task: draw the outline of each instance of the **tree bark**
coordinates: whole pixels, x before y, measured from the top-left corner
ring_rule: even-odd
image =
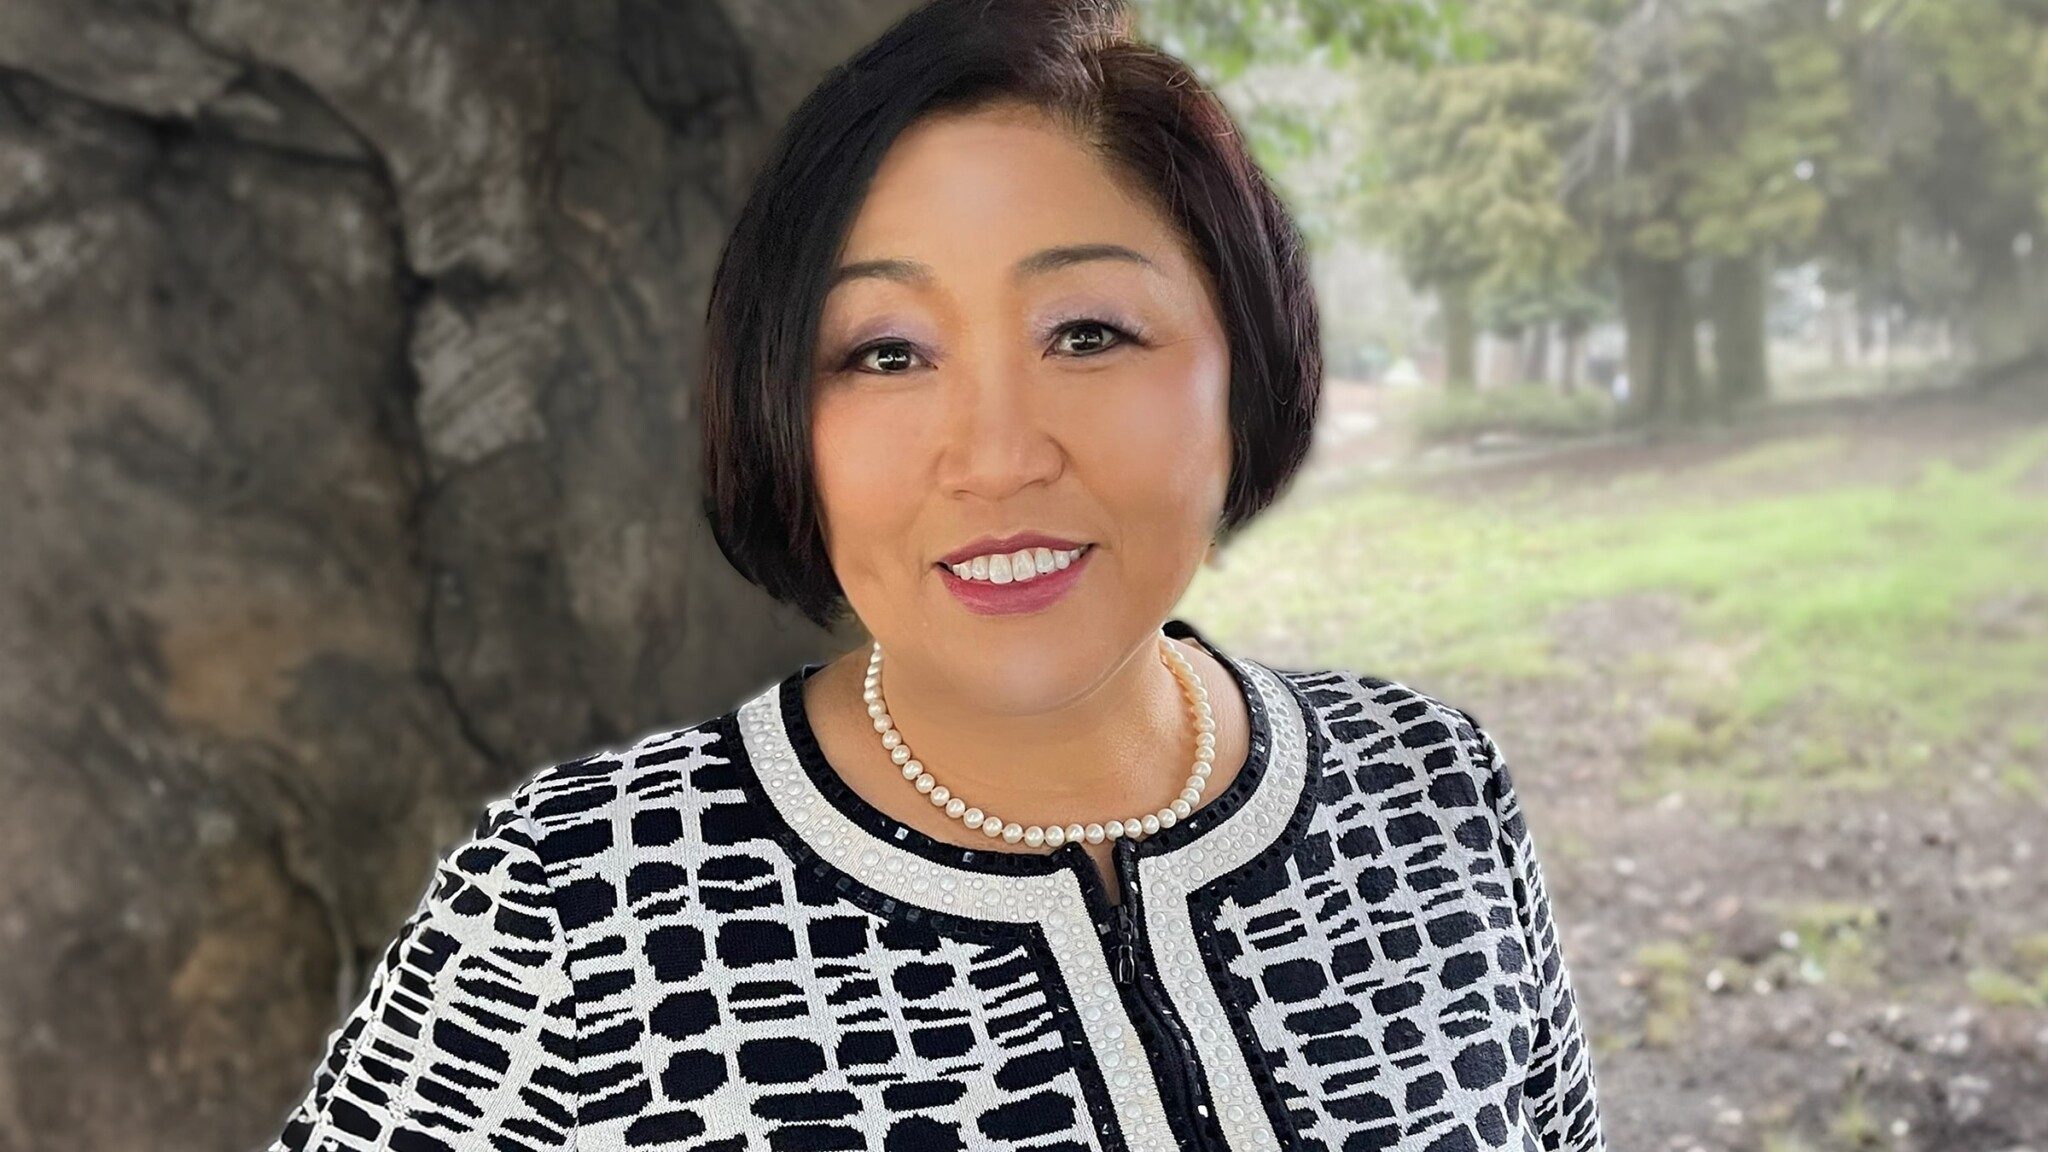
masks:
[[[1523,383],[1550,383],[1549,363],[1551,344],[1550,339],[1551,329],[1547,321],[1531,324],[1525,335],[1525,353],[1522,377]]]
[[[269,1140],[308,1083],[321,1042],[430,878],[434,856],[467,832],[482,803],[545,763],[718,712],[797,662],[839,645],[739,580],[711,543],[697,504],[693,374],[708,278],[745,181],[778,122],[825,70],[911,7],[909,0],[776,0],[754,3],[347,0],[12,0],[0,10],[0,487],[10,530],[0,591],[0,906],[10,925],[0,976],[0,1146],[14,1150],[248,1148]]]
[[[1765,401],[1771,392],[1766,321],[1769,282],[1767,263],[1760,255],[1717,259],[1712,265],[1710,288],[1717,386],[1715,400],[1719,411],[1731,411],[1738,406]]]
[[[1624,324],[1626,331],[1626,362],[1631,384],[1630,406],[1634,411],[1634,421],[1654,424],[1684,421],[1697,417],[1701,412],[1700,373],[1694,309],[1683,263],[1626,255],[1619,259]]]
[[[1561,391],[1567,395],[1575,393],[1580,385],[1579,373],[1586,330],[1585,322],[1574,319],[1565,322],[1563,336],[1563,351],[1559,382]]]
[[[2048,355],[2048,303],[2048,271],[2040,263],[2003,247],[1984,247],[1973,254],[1974,277],[1963,315],[1964,338],[1977,367],[1995,375],[2012,366],[2033,363]]]
[[[1478,338],[1470,286],[1463,284],[1447,284],[1440,289],[1446,357],[1446,386],[1453,392],[1470,392],[1476,388]]]

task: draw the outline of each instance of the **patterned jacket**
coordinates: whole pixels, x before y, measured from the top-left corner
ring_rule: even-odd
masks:
[[[924,835],[865,802],[827,766],[802,708],[803,667],[726,714],[546,768],[486,807],[471,839],[447,851],[416,911],[391,943],[360,1002],[339,1026],[270,1151],[1021,1149],[1129,1152],[1604,1151],[1594,1072],[1537,860],[1501,750],[1470,714],[1390,680],[1335,670],[1288,671],[1224,653],[1177,618],[1167,634],[1201,643],[1237,678],[1252,717],[1248,760],[1224,789],[1171,828],[1114,846],[1123,901],[1116,904],[1084,848],[974,850]]]

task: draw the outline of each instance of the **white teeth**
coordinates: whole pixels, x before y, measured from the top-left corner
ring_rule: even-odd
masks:
[[[967,562],[948,566],[961,579],[984,581],[995,584],[1028,581],[1041,575],[1069,567],[1088,546],[1070,550],[1054,550],[1042,547],[1022,550],[1015,553],[978,556]]]

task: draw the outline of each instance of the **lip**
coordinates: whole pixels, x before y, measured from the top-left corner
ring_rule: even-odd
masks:
[[[1052,550],[1063,551],[1082,547],[1085,542],[1067,539],[1036,531],[1028,531],[1004,537],[982,537],[941,557],[936,563],[946,565],[957,564],[985,554],[1010,553],[1029,548],[1045,547]]]
[[[940,577],[949,591],[967,609],[980,615],[1007,615],[1039,611],[1061,599],[1077,585],[1095,553],[1094,545],[1088,545],[1067,568],[1036,576],[1026,581],[997,585],[986,582],[962,579],[944,565],[938,565]]]

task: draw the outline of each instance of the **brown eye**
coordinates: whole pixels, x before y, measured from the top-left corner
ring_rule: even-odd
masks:
[[[880,354],[879,359],[899,367],[907,367],[906,360],[916,356],[902,341],[883,341],[866,345],[851,354],[843,367],[847,369],[860,369],[876,375],[893,375],[902,373],[884,368],[880,370],[868,369],[869,355]]]
[[[1115,343],[1105,344],[1098,339],[1092,342],[1084,339],[1080,347],[1068,346],[1072,354],[1084,357],[1096,354],[1104,348],[1133,341],[1131,335],[1120,328],[1107,322],[1092,320],[1083,320],[1067,324],[1058,329],[1056,335],[1061,336],[1071,333],[1083,333],[1096,332],[1112,334],[1116,337]]]

